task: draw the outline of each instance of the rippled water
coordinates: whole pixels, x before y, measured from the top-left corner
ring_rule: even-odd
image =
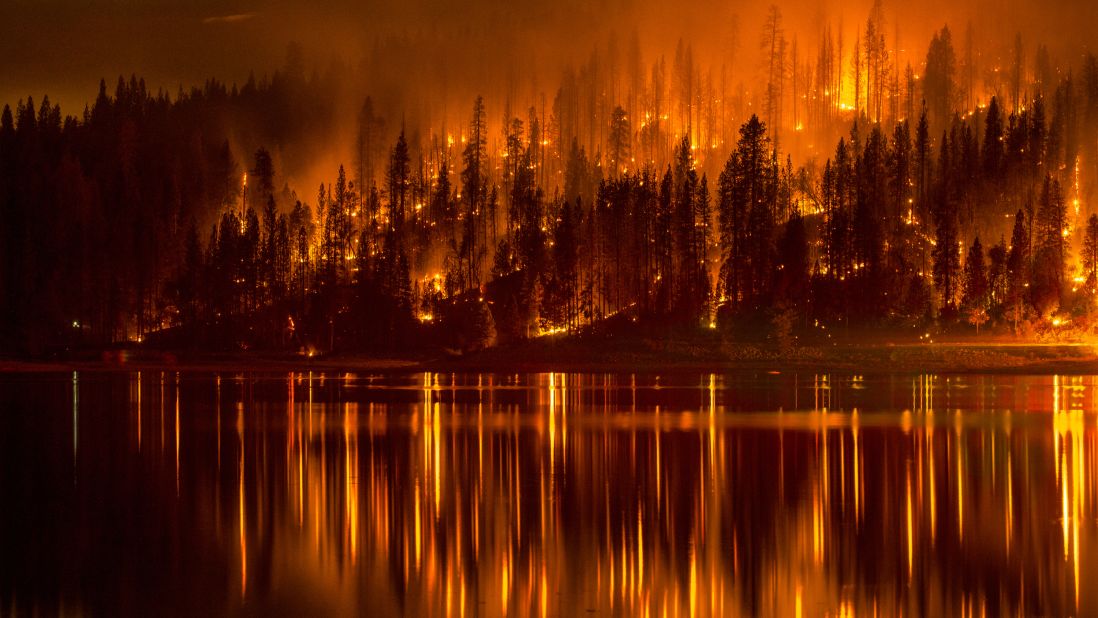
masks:
[[[1098,386],[1094,377],[711,374],[368,375],[304,373],[273,375],[138,372],[0,376],[0,613],[161,614],[581,615],[585,613],[675,615],[1097,614],[1098,557]]]

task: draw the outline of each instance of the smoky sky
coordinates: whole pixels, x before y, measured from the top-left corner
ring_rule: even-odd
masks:
[[[171,94],[212,77],[241,84],[253,70],[259,76],[280,66],[290,41],[301,43],[310,70],[321,70],[334,61],[356,64],[384,39],[405,37],[412,42],[440,38],[449,42],[428,52],[441,57],[415,60],[444,63],[455,56],[470,56],[460,67],[474,66],[478,75],[452,75],[452,82],[504,80],[506,72],[538,71],[548,79],[564,65],[584,58],[592,48],[616,34],[623,39],[635,33],[647,55],[673,54],[676,40],[689,40],[702,55],[728,54],[728,40],[734,39],[740,64],[752,63],[767,3],[741,0],[678,2],[659,0],[434,0],[308,2],[283,0],[4,0],[0,5],[0,102],[13,103],[30,95],[39,100],[44,93],[62,104],[63,112],[78,115],[95,94],[100,77],[112,85],[119,75],[142,75],[154,92],[161,87]],[[1098,6],[1091,0],[929,0],[914,2],[885,1],[884,10],[913,64],[922,60],[931,32],[947,23],[958,33],[971,26],[976,37],[1004,47],[1019,30],[1027,41],[1046,43],[1066,63],[1098,43]],[[816,44],[822,23],[838,24],[851,40],[866,17],[871,0],[779,0],[787,32],[809,48]]]

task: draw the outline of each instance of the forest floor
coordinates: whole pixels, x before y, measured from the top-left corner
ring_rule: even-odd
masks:
[[[546,337],[471,353],[415,352],[398,357],[355,354],[336,354],[311,357],[293,354],[249,352],[229,354],[175,353],[136,349],[104,352],[98,357],[67,360],[36,361],[0,359],[0,372],[156,370],[215,372],[265,372],[332,371],[366,373],[392,373],[425,371],[526,373],[555,371],[578,372],[700,372],[737,370],[834,372],[872,374],[887,373],[941,373],[1098,374],[1098,343],[1073,342],[1035,343],[1000,337],[892,343],[881,337],[861,337],[840,342],[825,342],[779,350],[776,346],[758,343],[732,343],[705,336],[680,338],[578,337]]]

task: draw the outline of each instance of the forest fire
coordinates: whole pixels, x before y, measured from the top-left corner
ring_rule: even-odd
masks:
[[[224,12],[211,3],[161,2],[149,10],[110,0],[53,0],[0,7],[0,323],[0,613],[136,615],[1098,615],[1098,592],[1085,585],[1098,550],[1098,128],[1098,3],[1082,0],[1055,3],[851,0],[728,0],[378,1],[251,0]]]
[[[424,153],[414,166],[403,134],[392,151],[385,175],[388,185],[359,192],[365,177],[322,186],[315,207],[299,200],[290,214],[279,212],[271,155],[259,149],[251,173],[258,183],[249,200],[249,172],[242,173],[239,204],[223,216],[234,219],[232,239],[221,221],[204,251],[200,246],[174,289],[194,294],[202,281],[217,289],[216,272],[228,276],[228,306],[215,306],[210,298],[182,298],[171,314],[209,324],[211,316],[247,316],[268,303],[284,304],[302,319],[302,334],[315,330],[306,305],[286,305],[287,299],[315,297],[326,289],[373,285],[389,300],[411,308],[420,324],[435,321],[439,302],[459,300],[463,289],[489,278],[488,258],[494,246],[505,251],[491,259],[524,276],[520,290],[541,289],[540,306],[533,307],[539,336],[571,332],[604,316],[635,304],[652,317],[680,305],[698,307],[706,315],[765,312],[773,304],[829,306],[804,294],[828,282],[885,292],[870,303],[871,311],[904,315],[912,320],[979,309],[993,318],[1031,307],[1038,319],[1056,307],[1076,313],[1086,308],[1063,293],[1077,294],[1095,268],[1084,246],[1077,266],[1071,260],[1075,226],[1084,227],[1083,244],[1093,246],[1098,226],[1083,226],[1083,153],[1071,154],[1022,140],[1025,134],[1047,134],[1044,117],[1030,117],[1022,105],[1006,119],[996,97],[980,107],[980,127],[970,113],[960,117],[940,142],[930,136],[932,118],[924,108],[916,128],[898,120],[890,137],[884,124],[857,125],[822,168],[794,170],[779,156],[744,167],[749,152],[771,152],[773,131],[755,116],[743,124],[723,170],[712,157],[724,140],[714,140],[703,154],[686,134],[676,136],[669,115],[644,111],[641,129],[661,131],[664,119],[673,163],[663,174],[650,164],[634,169],[622,163],[607,171],[580,150],[548,152],[552,144],[570,140],[541,138],[541,118],[531,117],[529,134],[517,117],[505,135],[506,147],[490,154],[482,102],[478,98],[471,121],[461,133],[461,160]],[[979,182],[958,185],[949,203],[983,203],[982,209],[1014,208],[1012,241],[1020,232],[1043,243],[1038,247],[1001,243],[984,254],[978,238],[1006,234],[1006,227],[983,227],[973,217],[955,219],[937,196],[964,169],[980,170]],[[910,278],[940,298],[934,305],[889,306],[884,297],[901,298],[872,282],[886,262],[910,269]],[[607,218],[620,198],[634,204],[610,235],[629,251],[608,262],[596,236],[612,232]],[[579,190],[577,203],[546,200],[542,181],[563,172],[565,185]],[[608,136],[613,160],[625,160],[634,144],[623,112],[624,131]],[[1035,250],[1062,257],[1059,290],[1034,269],[1048,263]],[[426,261],[447,261],[446,271],[416,277],[416,286],[399,285],[399,279]],[[872,163],[899,192],[867,195],[876,180],[859,171]],[[861,227],[864,216],[897,217],[908,231]],[[983,186],[1004,180],[1022,189],[991,200]],[[606,266],[612,266],[615,281],[649,280],[648,289],[606,286]],[[766,205],[739,201],[761,186],[771,197]],[[802,249],[787,243],[803,229],[815,240]],[[955,259],[938,252],[944,235],[958,248]],[[656,261],[638,262],[638,249],[655,250]],[[647,216],[668,221],[662,229],[642,226]],[[1060,241],[1038,236],[1040,229],[1052,225]],[[1027,261],[1026,271],[1008,271],[1010,259]],[[782,273],[783,283],[759,275],[768,268]],[[1071,192],[1070,215],[1063,206],[1066,182]],[[137,323],[154,324],[165,320],[138,315]],[[1063,132],[1061,115],[1052,117],[1057,135]],[[1064,169],[1064,180],[1041,170]],[[675,229],[684,222],[691,233],[682,237]],[[965,142],[977,128],[985,139]],[[703,325],[714,331],[719,321],[705,318]],[[693,263],[705,276],[691,281]],[[840,101],[838,111],[861,109]],[[460,185],[450,179],[451,170],[460,171]],[[772,230],[765,239],[752,225]],[[605,174],[597,188],[591,173]],[[1013,195],[1036,196],[1020,204]],[[841,317],[817,313],[813,319]],[[708,185],[710,171],[719,182]]]

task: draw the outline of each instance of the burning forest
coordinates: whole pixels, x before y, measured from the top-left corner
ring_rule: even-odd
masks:
[[[824,19],[810,38],[772,5],[750,29],[742,19],[728,19],[719,36],[679,38],[666,53],[651,53],[640,35],[611,34],[550,78],[487,80],[479,93],[459,79],[456,86],[411,60],[401,96],[382,86],[408,47],[433,44],[443,54],[449,40],[443,34],[378,39],[361,65],[309,70],[303,46],[291,44],[278,71],[237,86],[214,79],[171,93],[136,76],[105,82],[80,115],[66,114],[47,97],[4,107],[0,125],[2,348],[30,355],[121,344],[185,349],[286,351],[304,354],[431,349],[477,350],[503,343],[589,332],[772,342],[823,341],[855,331],[922,340],[934,333],[989,334],[1027,340],[1091,335],[1098,305],[1098,213],[1093,201],[1098,168],[1098,60],[1083,46],[1059,41],[1054,50],[1000,24],[978,37],[973,27],[936,26],[918,46],[878,0],[854,23]]]

